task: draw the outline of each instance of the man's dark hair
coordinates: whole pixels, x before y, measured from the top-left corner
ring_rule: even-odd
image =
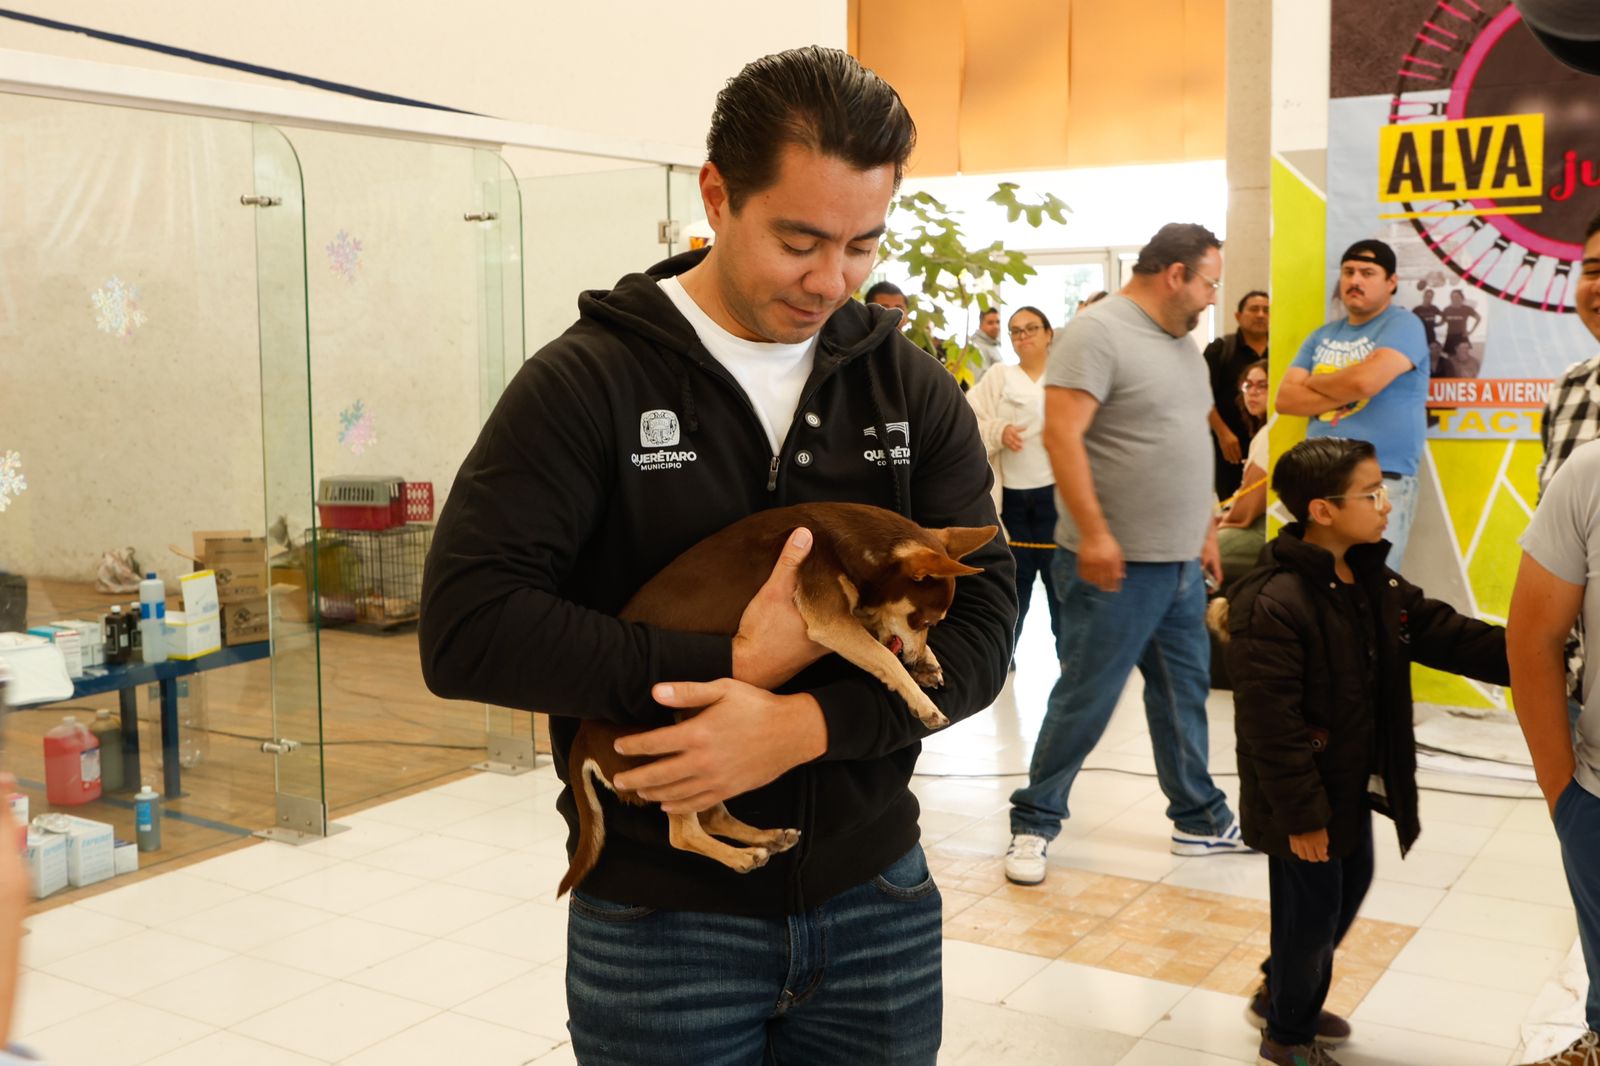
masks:
[[[884,280],[876,283],[867,289],[863,297],[863,302],[870,304],[874,298],[881,295],[898,296],[904,298],[905,294],[903,290],[892,282]]]
[[[1589,221],[1585,229],[1584,238],[1585,243],[1597,233],[1600,233],[1600,211],[1597,212]]]
[[[1244,295],[1239,301],[1237,305],[1237,311],[1242,313],[1246,305],[1251,299],[1259,297],[1271,300],[1267,292],[1260,290],[1251,290]]]
[[[1273,489],[1294,518],[1303,524],[1308,521],[1310,503],[1316,499],[1340,495],[1347,491],[1353,470],[1361,461],[1376,457],[1375,447],[1368,441],[1333,437],[1321,437],[1301,441],[1276,461],[1272,476]]]
[[[896,188],[916,139],[916,127],[895,89],[842,50],[811,46],[763,57],[746,65],[718,94],[707,139],[707,159],[716,166],[728,188],[730,209],[738,213],[746,198],[771,186],[777,179],[780,154],[786,144],[796,144],[866,171],[892,163]]]
[[[1175,263],[1180,263],[1192,272],[1210,248],[1221,248],[1222,243],[1207,227],[1190,223],[1170,223],[1163,226],[1140,251],[1132,270],[1135,274],[1152,275],[1160,273]]]
[[[1000,308],[991,306],[980,314],[980,323],[991,315],[1000,316]]]

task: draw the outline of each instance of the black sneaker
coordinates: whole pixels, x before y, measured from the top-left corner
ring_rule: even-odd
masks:
[[[1338,1047],[1349,1040],[1352,1030],[1347,1020],[1324,1009],[1319,1013],[1314,1043],[1323,1047]],[[1245,1020],[1256,1029],[1264,1032],[1268,1024],[1269,996],[1266,983],[1264,980],[1253,995],[1245,1011]]]

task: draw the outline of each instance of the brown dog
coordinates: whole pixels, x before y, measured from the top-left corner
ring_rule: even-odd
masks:
[[[926,529],[893,512],[862,504],[812,503],[757,512],[690,548],[638,591],[619,613],[621,618],[676,630],[734,635],[746,607],[764,585],[791,533],[801,526],[813,532],[814,545],[799,567],[795,602],[810,638],[871,674],[903,698],[919,720],[934,729],[949,722],[921,689],[942,686],[943,672],[926,642],[929,628],[943,619],[953,599],[955,577],[981,572],[958,559],[993,539],[998,527]],[[578,811],[579,842],[557,896],[579,884],[597,862],[606,837],[598,783],[627,804],[647,803],[634,792],[613,788],[614,776],[651,760],[617,754],[616,738],[645,730],[587,718],[580,726],[568,756],[568,772]],[[707,856],[739,872],[754,870],[799,841],[798,829],[758,829],[736,820],[722,804],[698,814],[668,815],[671,845]],[[738,848],[716,839],[718,835],[746,846]]]

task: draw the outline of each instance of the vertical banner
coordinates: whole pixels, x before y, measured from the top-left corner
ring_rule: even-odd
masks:
[[[1593,354],[1594,343],[1573,314],[1583,226],[1600,204],[1600,81],[1563,66],[1540,47],[1509,0],[1335,0],[1333,9],[1328,177],[1328,318],[1342,313],[1331,287],[1339,266],[1332,258],[1356,239],[1378,237],[1397,250],[1399,285],[1396,302],[1421,318],[1430,348],[1429,436],[1437,440],[1535,440],[1550,382],[1570,365]]]

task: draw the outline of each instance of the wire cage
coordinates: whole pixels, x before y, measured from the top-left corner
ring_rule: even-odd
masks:
[[[419,617],[423,568],[434,529],[433,523],[416,522],[385,530],[316,529],[303,535],[301,548],[308,553],[315,533],[319,593],[318,608],[322,625],[351,624],[364,628],[387,629],[417,621]]]

